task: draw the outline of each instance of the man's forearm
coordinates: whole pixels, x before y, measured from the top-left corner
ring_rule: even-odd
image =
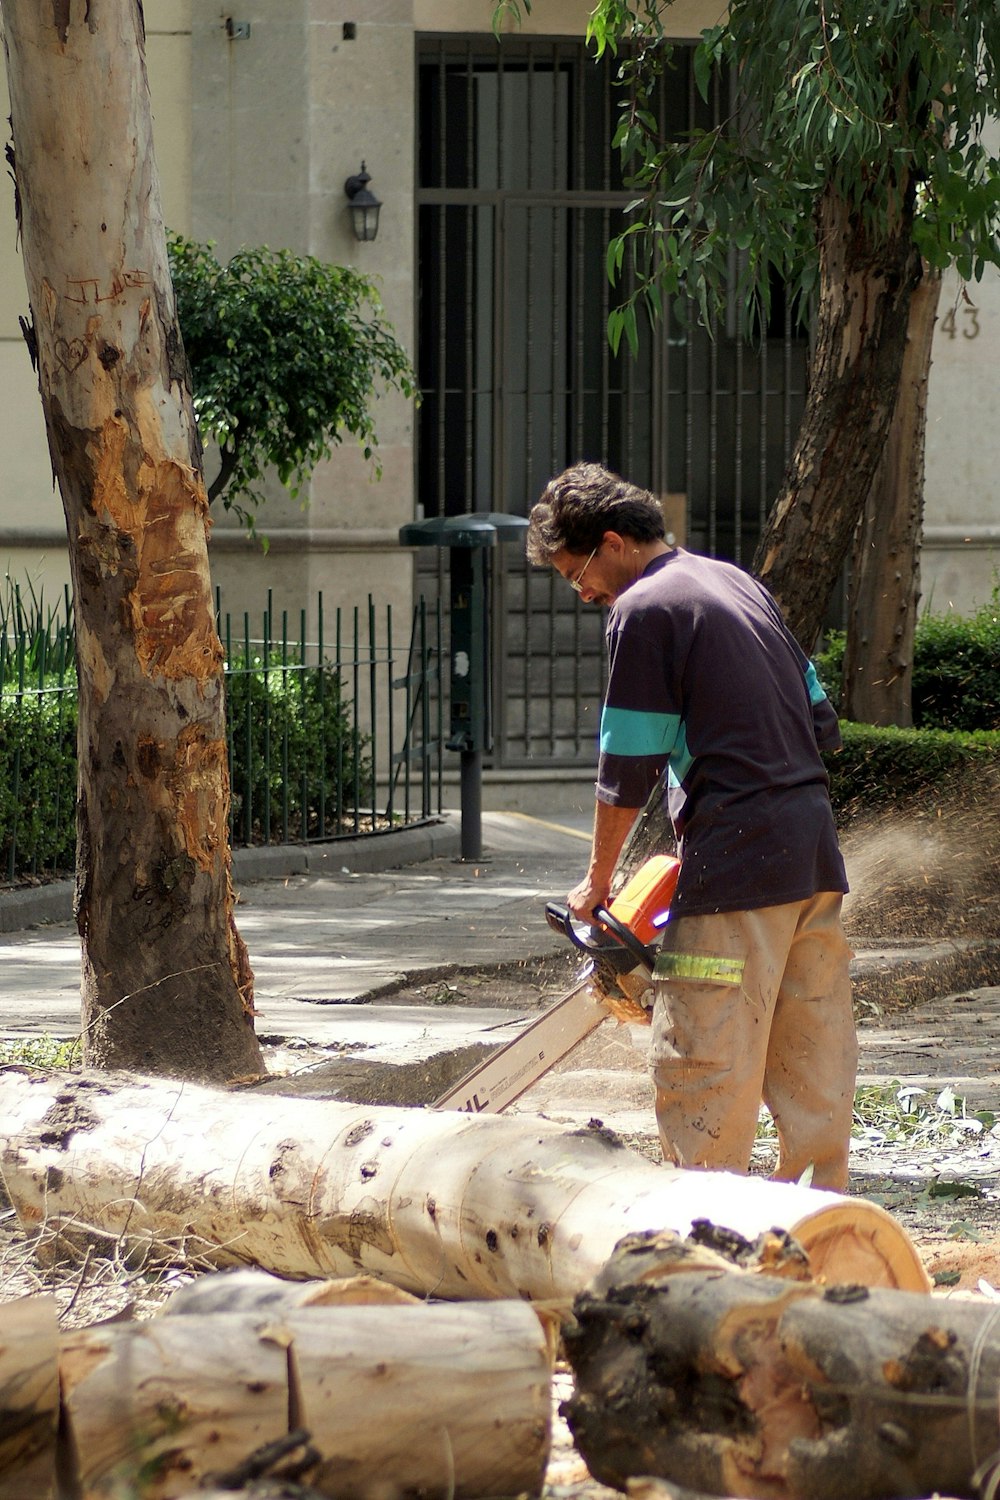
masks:
[[[607,904],[618,857],[640,809],[622,807],[598,801],[596,805],[590,864],[584,880],[572,891],[567,899],[571,911],[583,920],[592,920],[594,906]]]
[[[621,849],[641,809],[624,807],[598,801],[596,805],[591,857],[588,873],[592,883],[600,884],[609,889]]]

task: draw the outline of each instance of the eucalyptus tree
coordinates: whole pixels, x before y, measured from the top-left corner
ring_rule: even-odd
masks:
[[[870,494],[877,511],[857,572],[876,558],[876,594],[896,594],[883,611],[889,639],[870,646],[869,678],[888,683],[908,693],[908,646],[915,600],[913,532],[919,528],[924,402],[938,278],[950,266],[968,283],[1000,264],[1000,167],[988,130],[1000,111],[1000,7],[987,0],[733,0],[721,22],[703,31],[693,50],[693,78],[706,99],[716,79],[732,82],[732,109],[720,125],[668,140],[655,113],[656,85],[675,58],[665,31],[671,0],[597,0],[587,31],[596,55],[618,52],[624,103],[615,136],[637,194],[631,221],[609,248],[609,274],[620,279],[627,256],[635,271],[634,289],[610,315],[611,343],[636,342],[639,310],[659,316],[668,297],[678,313],[687,305],[708,325],[735,294],[751,329],[767,318],[773,282],[782,281],[812,328],[808,399],[784,479],[754,558],[803,646],[812,648]],[[880,554],[886,534],[875,485],[894,419],[913,435],[903,449],[911,472],[900,501],[913,559],[888,571]],[[917,369],[900,382],[908,339],[920,347]],[[518,0],[508,0],[493,13],[517,10]]]
[[[141,0],[107,0],[103,5],[39,5],[37,0],[2,0],[13,144],[10,151],[30,312],[22,324],[37,371],[53,470],[65,511],[75,606],[79,695],[78,853],[76,915],[82,946],[83,1054],[88,1064],[219,1080],[261,1072],[261,1057],[253,1025],[253,975],[234,921],[228,838],[228,784],[221,647],[215,629],[207,550],[208,505],[170,278],[151,131]]]

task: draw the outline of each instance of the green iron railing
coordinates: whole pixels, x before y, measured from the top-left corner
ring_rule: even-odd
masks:
[[[442,627],[439,607],[419,602],[413,612],[407,646],[398,645],[391,608],[336,609],[328,622],[321,597],[316,601],[314,634],[308,636],[304,609],[292,625],[287,611],[276,616],[270,598],[260,617],[217,615],[226,662],[227,726],[231,789],[230,827],[233,846],[374,836],[439,814],[442,806],[443,740],[439,689]],[[46,612],[34,595],[26,599],[9,581],[5,599],[0,596],[0,878],[12,883],[70,871],[75,859],[77,685],[71,603],[67,593],[59,610]]]

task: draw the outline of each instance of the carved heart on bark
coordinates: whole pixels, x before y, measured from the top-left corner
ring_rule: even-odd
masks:
[[[86,341],[80,338],[69,340],[59,337],[55,342],[54,351],[58,361],[68,373],[73,373],[87,358],[87,346]]]

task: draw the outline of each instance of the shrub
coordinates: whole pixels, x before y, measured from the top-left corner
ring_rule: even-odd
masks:
[[[48,681],[42,691],[20,692],[8,684],[0,686],[0,877],[11,879],[17,874],[72,868],[75,860],[76,742],[77,709],[75,679],[65,684]]]
[[[924,613],[915,630],[912,688],[913,727],[966,732],[1000,730],[1000,584],[996,585],[990,601],[970,616]],[[825,648],[813,661],[821,682],[835,707],[841,710],[843,671],[846,637],[842,630],[829,633]]]
[[[916,631],[912,692],[913,718],[915,727],[973,731],[1000,729],[1000,584],[994,588],[991,600],[969,617],[927,614],[921,618]]]
[[[268,654],[234,655],[227,668],[227,715],[229,724],[233,827],[235,836],[249,843],[285,838],[310,839],[342,833],[345,810],[371,807],[373,782],[367,737],[356,731],[350,704],[343,698],[339,671],[333,666],[305,667],[299,658],[271,650]]]
[[[890,805],[918,800],[932,807],[945,791],[954,796],[963,783],[972,783],[1000,773],[1000,733],[979,731],[973,733],[891,728],[842,722],[843,751],[824,757],[831,780],[831,796],[839,816],[849,817]]]

